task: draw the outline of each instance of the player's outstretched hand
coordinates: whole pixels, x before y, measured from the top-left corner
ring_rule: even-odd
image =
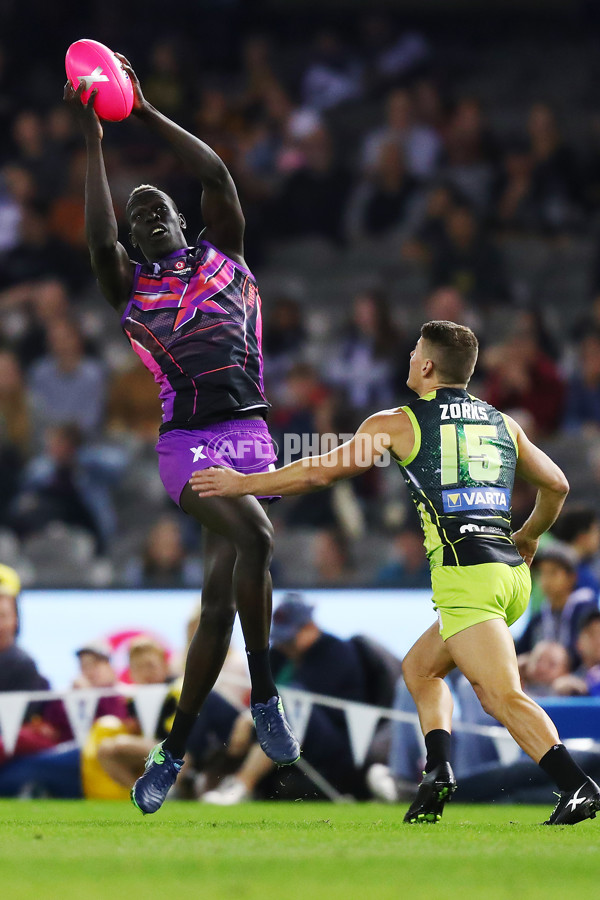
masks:
[[[75,90],[71,82],[67,81],[64,88],[63,99],[70,107],[79,122],[86,137],[97,137],[102,141],[103,133],[102,125],[99,118],[95,111],[93,104],[96,96],[98,92],[97,88],[92,91],[86,103],[82,103],[81,96],[86,87],[82,80],[76,90]]]
[[[538,548],[539,538],[534,538],[526,534],[523,529],[521,529],[513,533],[513,539],[518,551],[529,567],[531,566],[533,559]]]
[[[232,469],[215,467],[199,471],[193,473],[189,483],[194,491],[202,497],[223,496],[235,497],[242,496],[247,492],[244,486],[246,476]]]
[[[133,87],[134,97],[132,112],[134,114],[138,113],[144,109],[147,104],[142,91],[139,80],[131,64],[123,54],[115,53],[115,55],[122,64],[130,79]]]

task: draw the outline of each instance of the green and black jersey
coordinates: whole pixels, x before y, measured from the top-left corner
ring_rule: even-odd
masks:
[[[517,444],[502,414],[492,406],[471,396],[464,389],[444,388],[432,392],[401,409],[410,417],[416,434],[412,454],[399,463],[420,517],[424,531],[426,552],[432,568],[442,565],[470,566],[490,562],[501,562],[515,567],[523,562],[511,537],[511,497],[518,454]]]

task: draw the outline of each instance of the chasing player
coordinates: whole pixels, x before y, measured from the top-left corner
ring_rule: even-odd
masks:
[[[127,59],[119,57],[134,86],[133,116],[165,139],[187,169],[201,181],[203,191],[201,205],[205,228],[194,247],[188,246],[184,233],[186,223],[171,197],[152,185],[141,185],[132,191],[126,206],[131,242],[146,258],[144,265],[133,262],[117,239],[117,225],[103,160],[101,123],[93,108],[95,90],[86,105],[81,102],[82,84],[77,91],[67,82],[64,97],[82,125],[87,149],[85,200],[86,233],[94,272],[104,295],[121,317],[123,327],[132,347],[160,384],[163,416],[157,448],[161,478],[170,497],[203,526],[204,578],[200,624],[189,648],[180,700],[170,735],[149,754],[145,770],[132,789],[132,801],[144,814],[158,811],[181,769],[186,740],[225,659],[237,610],[243,630],[252,685],[251,704],[258,740],[266,755],[279,765],[290,764],[299,757],[299,745],[287,723],[269,665],[268,646],[272,604],[270,566],[273,530],[264,508],[269,495],[236,499],[200,498],[188,484],[191,473],[204,465],[232,465],[258,473],[271,467],[276,457],[265,421],[268,404],[263,391],[260,300],[255,281],[243,258],[244,219],[234,182],[222,160],[208,146],[154,109],[145,99],[136,76]]]
[[[420,398],[408,406],[375,414],[364,422],[352,440],[328,454],[298,461],[270,474],[245,475],[222,469],[199,470],[191,479],[192,489],[205,498],[267,493],[292,494],[323,488],[337,480],[358,475],[375,464],[386,448],[399,464],[420,516],[432,575],[433,601],[439,620],[418,639],[403,661],[404,678],[417,706],[427,750],[424,778],[404,822],[436,822],[457,786],[449,761],[452,697],[444,678],[456,666],[471,682],[485,710],[505,726],[520,746],[554,780],[560,791],[559,801],[546,824],[576,824],[600,811],[600,788],[575,764],[546,713],[522,691],[513,640],[508,627],[526,610],[531,586],[529,567],[536,552],[540,535],[555,522],[569,488],[562,471],[527,438],[516,422],[466,391],[478,354],[478,342],[471,329],[442,320],[425,323],[411,358],[407,384]],[[521,529],[512,534],[510,517],[511,495],[515,473],[539,488],[534,509]]]

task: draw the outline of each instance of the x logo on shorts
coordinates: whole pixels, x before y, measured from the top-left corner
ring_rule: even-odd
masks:
[[[194,455],[193,463],[194,463],[201,459],[206,459],[204,452],[204,445],[199,445],[201,446],[189,448]]]

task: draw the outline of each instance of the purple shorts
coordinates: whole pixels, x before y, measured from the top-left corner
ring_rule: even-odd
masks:
[[[243,473],[259,473],[274,470],[277,457],[266,423],[262,420],[242,419],[217,423],[207,428],[190,430],[177,429],[161,434],[156,447],[159,458],[159,473],[165,489],[174,502],[179,505],[181,494],[193,472],[213,466],[229,467]],[[275,499],[269,495],[264,499]]]

